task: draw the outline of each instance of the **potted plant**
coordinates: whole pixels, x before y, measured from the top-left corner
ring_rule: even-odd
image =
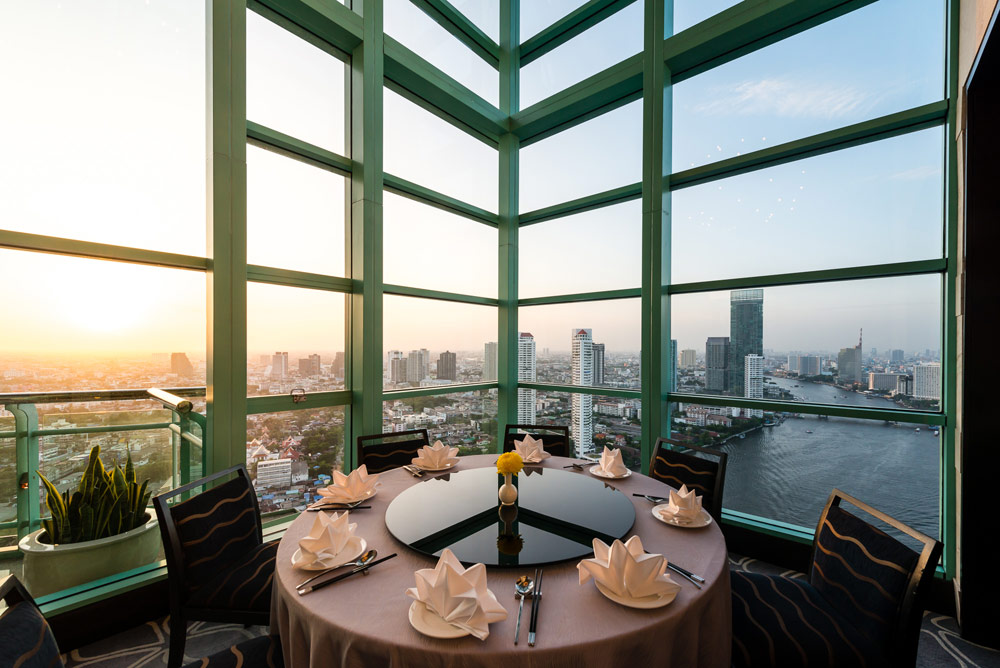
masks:
[[[130,452],[123,470],[116,461],[113,469],[105,469],[99,457],[101,447],[95,446],[90,453],[87,468],[76,490],[60,493],[48,479],[38,472],[46,491],[46,501],[51,517],[42,521],[42,529],[20,539],[19,548],[23,554],[23,571],[25,586],[37,597],[132,569],[158,559],[161,543],[156,521],[146,509],[151,493],[147,488],[149,480],[137,483]]]

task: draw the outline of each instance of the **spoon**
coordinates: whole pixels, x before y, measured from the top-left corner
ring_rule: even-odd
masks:
[[[356,561],[343,564],[330,568],[324,570],[296,586],[296,590],[301,589],[310,583],[334,570],[349,566],[361,567],[366,565],[377,557],[377,550],[371,549],[364,552]],[[367,570],[363,573],[367,576]]]
[[[520,625],[524,602],[524,598],[531,593],[534,587],[534,581],[528,575],[523,575],[516,580],[514,587],[516,594],[520,599],[515,635],[514,644],[518,644]]]

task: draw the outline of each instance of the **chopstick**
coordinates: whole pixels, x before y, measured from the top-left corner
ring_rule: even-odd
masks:
[[[542,587],[543,569],[536,569],[536,582],[532,600],[532,606],[529,627],[529,646],[533,647],[535,643],[537,625],[538,613],[542,596]]]
[[[364,566],[358,567],[348,572],[304,589],[298,590],[298,595],[304,595],[351,576],[369,569],[375,565],[396,557],[398,553],[393,553],[383,558],[375,560]]]
[[[704,584],[706,579],[680,566],[673,563],[668,560],[668,566],[673,570],[678,573],[686,576],[693,580],[697,581],[699,583]]]
[[[369,509],[372,507],[368,505],[352,506],[336,504],[321,505],[323,506],[308,507],[306,511],[315,512],[323,510],[348,510],[346,511],[365,509]]]
[[[668,568],[689,581],[698,589],[702,589],[702,585],[698,581],[694,579],[693,574],[690,574],[682,569],[672,564],[668,561]]]

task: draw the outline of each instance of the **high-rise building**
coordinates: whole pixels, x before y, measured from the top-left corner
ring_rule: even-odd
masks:
[[[729,392],[737,396],[744,396],[744,361],[747,355],[763,355],[763,289],[758,289],[731,290],[730,299],[731,310],[729,354]]]
[[[591,329],[573,329],[571,335],[571,384],[589,386],[593,385],[593,347]],[[572,408],[571,433],[578,454],[593,452],[593,428],[592,395],[576,393],[572,395]]]
[[[498,346],[497,342],[485,342],[483,381],[496,381],[498,378]]]
[[[906,375],[897,373],[886,373],[870,372],[868,375],[868,389],[871,390],[893,392],[897,390],[899,377]]]
[[[838,355],[838,369],[839,383],[845,385],[856,383],[862,383],[866,380],[862,376],[862,339],[860,335],[857,346],[850,348],[842,348]]]
[[[170,357],[171,373],[185,376],[194,374],[193,366],[184,352],[179,352],[177,353],[172,353]]]
[[[685,349],[681,351],[680,368],[689,369],[696,367],[696,359],[697,351],[694,349]]]
[[[518,381],[534,382],[536,378],[536,343],[532,334],[525,332],[520,332],[518,342]],[[534,424],[536,419],[536,389],[518,388],[518,424]]]
[[[677,340],[671,338],[670,342],[669,355],[669,364],[668,387],[668,392],[676,392],[678,381],[678,355]]]
[[[287,377],[289,369],[288,364],[288,352],[275,352],[271,359],[271,377],[275,379],[283,379]]]
[[[406,381],[406,360],[403,355],[402,351],[396,350],[390,350],[387,354],[387,365],[386,372],[390,382],[394,384],[398,384]]]
[[[904,351],[900,349],[893,349],[890,353],[890,363],[902,363],[904,360]]]
[[[292,459],[282,458],[281,459],[263,460],[256,463],[256,478],[255,483],[257,488],[286,488],[291,485]]]
[[[744,397],[751,399],[763,399],[763,380],[764,356],[754,354],[745,356],[744,365],[744,382],[745,388]],[[750,409],[745,413],[751,417],[761,418],[764,412],[760,409]]]
[[[319,354],[312,354],[308,358],[299,360],[299,374],[303,376],[317,376],[321,374],[321,359]]]
[[[723,392],[729,388],[730,337],[708,337],[706,343],[705,367],[706,366],[705,383],[706,391]]]
[[[941,364],[933,361],[932,363],[920,364],[914,366],[913,380],[913,397],[917,399],[938,400],[941,398]]]
[[[439,355],[437,366],[437,378],[441,380],[457,380],[457,357],[455,353],[449,351],[445,351]]]
[[[822,361],[820,357],[816,356],[789,355],[787,364],[789,373],[796,373],[800,376],[816,376],[821,374],[821,365]]]
[[[605,384],[605,344],[592,343],[593,363],[593,385],[600,386]]]
[[[345,374],[345,352],[337,352],[336,351],[331,370],[332,374],[335,376],[343,377]]]
[[[406,373],[407,381],[412,384],[418,384],[428,377],[429,353],[428,349],[410,350],[407,362]]]

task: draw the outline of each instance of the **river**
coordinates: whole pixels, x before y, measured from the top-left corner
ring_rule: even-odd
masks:
[[[719,448],[729,454],[723,504],[728,508],[814,529],[831,490],[836,487],[932,537],[939,537],[939,497],[940,439],[928,428],[902,424],[895,426],[878,421],[828,417],[804,416],[733,439]],[[832,386],[774,377],[775,382],[807,402],[863,406],[873,408],[896,408],[891,401],[846,391]]]

